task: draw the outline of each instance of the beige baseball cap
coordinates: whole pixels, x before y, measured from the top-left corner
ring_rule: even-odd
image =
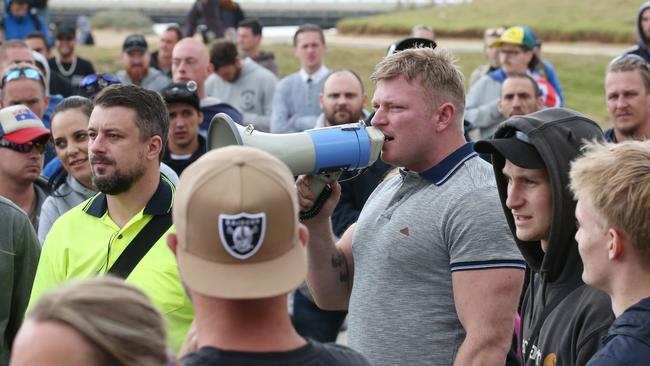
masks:
[[[270,154],[256,148],[241,146],[229,146],[209,151],[183,171],[178,185],[173,212],[173,219],[178,239],[177,255],[179,268],[185,284],[194,291],[209,296],[227,299],[249,299],[270,297],[287,293],[296,288],[305,280],[307,268],[306,252],[298,237],[299,228],[297,194],[292,173],[286,165]]]

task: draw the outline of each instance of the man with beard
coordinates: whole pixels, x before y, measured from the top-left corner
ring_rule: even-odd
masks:
[[[88,125],[89,149],[93,185],[101,192],[67,212],[55,222],[46,238],[33,287],[30,305],[34,304],[45,291],[74,278],[83,278],[106,274],[115,274],[144,291],[160,311],[166,315],[170,345],[174,351],[178,350],[193,318],[192,308],[179,279],[174,257],[165,244],[166,232],[172,231],[170,215],[175,188],[166,176],[160,174],[159,164],[166,141],[169,121],[164,101],[158,93],[133,85],[112,85],[102,90],[96,97]]]
[[[75,54],[76,38],[76,31],[74,26],[63,24],[57,29],[55,46],[58,54],[48,60],[49,67],[56,73],[69,80],[75,90],[78,88],[83,78],[87,75],[94,74],[95,70],[91,62],[78,56]]]
[[[342,69],[333,72],[326,78],[320,100],[320,104],[323,111],[316,122],[316,127],[327,127],[350,123],[357,123],[368,116],[368,112],[364,110],[367,98],[362,81],[356,73],[350,70]],[[350,225],[356,222],[365,203],[372,192],[383,178],[391,166],[378,159],[376,162],[357,176],[358,172],[344,172],[340,179],[341,197],[332,215],[332,221],[333,233],[339,238]],[[319,309],[314,303],[313,299],[307,287],[303,285],[294,293],[294,306],[292,320],[296,329],[301,335],[323,342],[335,342],[339,331],[348,311],[328,311]]]
[[[608,66],[605,79],[605,88],[606,104],[613,127],[604,132],[606,140],[610,142],[621,142],[627,140],[641,140],[650,138],[650,70],[646,61],[639,56],[631,54],[616,58]]]
[[[167,105],[167,109],[169,114],[170,126],[168,136],[168,143],[162,161],[168,165],[180,176],[184,169],[206,152],[206,139],[198,133],[198,127],[203,119],[203,114],[200,109],[200,104],[196,89],[186,83],[173,83],[160,92]]]
[[[218,40],[212,46],[210,52],[210,62],[215,72],[206,79],[206,94],[216,97],[232,105],[243,113],[243,121],[247,124],[253,124],[258,130],[269,131],[273,96],[278,79],[273,73],[258,64],[250,58],[241,59],[238,53],[236,45],[232,42],[227,40]]]
[[[524,115],[532,113],[542,109],[544,104],[541,92],[535,80],[529,74],[514,74],[507,77],[504,81],[501,88],[501,94],[498,106],[499,111],[505,119],[509,118],[516,115]]]
[[[124,70],[119,70],[116,74],[119,81],[123,84],[132,84],[142,86],[143,88],[155,91],[159,91],[170,83],[170,79],[165,76],[162,72],[154,68],[150,68],[150,56],[148,52],[148,45],[144,36],[139,34],[132,34],[127,37],[123,44],[123,51],[122,58]]]

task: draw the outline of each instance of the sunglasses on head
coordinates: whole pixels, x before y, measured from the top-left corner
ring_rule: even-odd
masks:
[[[38,81],[44,86],[44,81],[42,78],[41,74],[37,69],[28,67],[15,67],[7,70],[3,75],[1,84],[3,88],[7,82],[22,78],[25,78]]]
[[[81,82],[79,87],[86,87],[93,84],[98,84],[103,87],[114,84],[118,84],[121,82],[117,78],[112,75],[108,74],[92,74],[84,77]]]
[[[29,153],[35,148],[39,153],[43,154],[47,147],[48,139],[42,139],[40,140],[36,140],[21,144],[16,143],[6,140],[0,140],[0,147],[4,148],[8,148],[14,151],[21,153]]]

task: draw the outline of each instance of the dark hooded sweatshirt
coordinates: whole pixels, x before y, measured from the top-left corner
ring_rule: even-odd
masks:
[[[510,228],[531,272],[521,308],[522,328],[521,336],[523,364],[528,366],[555,365],[585,365],[598,348],[601,337],[605,335],[614,318],[609,297],[604,293],[584,284],[581,278],[582,264],[574,237],[577,230],[574,217],[575,205],[572,194],[568,189],[570,162],[579,154],[580,148],[585,140],[602,139],[602,131],[596,123],[573,111],[561,108],[551,108],[525,116],[513,117],[502,124],[495,134],[495,138],[511,137],[518,130],[526,134],[541,156],[546,166],[551,186],[552,206],[552,216],[547,252],[543,253],[540,241],[526,242],[517,239],[513,215],[505,204],[507,193],[507,183],[502,172],[505,162],[501,155],[493,155],[494,168],[501,202]],[[535,327],[539,327],[538,336],[534,335]]]
[[[650,297],[648,297],[625,310],[613,323],[607,335],[603,340],[603,347],[590,361],[588,366],[601,366],[636,365],[640,366],[650,364]]]
[[[644,58],[648,62],[650,62],[650,52],[648,48],[648,41],[642,28],[641,19],[643,13],[646,9],[650,8],[650,0],[642,4],[637,15],[637,23],[636,21],[637,29],[637,33],[638,45],[626,51],[625,54],[635,54],[640,56]]]

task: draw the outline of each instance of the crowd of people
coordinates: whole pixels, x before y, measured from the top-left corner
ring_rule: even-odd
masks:
[[[529,365],[643,365],[650,355],[650,226],[650,11],[650,1],[642,6],[637,17],[639,45],[604,65],[604,99],[613,127],[605,131],[589,117],[561,106],[573,96],[564,94],[554,67],[542,56],[540,38],[527,26],[493,27],[484,32],[486,63],[472,72],[468,89],[452,52],[437,47],[432,26],[414,25],[411,36],[393,44],[371,74],[376,90],[371,97],[355,69],[329,69],[325,64],[327,49],[324,31],[314,23],[299,26],[292,39],[300,69],[280,79],[275,55],[261,49],[263,28],[257,19],[247,19],[234,1],[197,0],[184,27],[173,25],[160,34],[159,49],[151,53],[145,36],[133,33],[123,40],[121,69],[115,74],[97,73],[91,62],[76,55],[76,28],[62,23],[51,35],[26,0],[5,0],[5,18],[22,26],[5,32],[0,51],[0,227],[4,233],[0,239],[0,365]],[[380,159],[361,172],[344,172],[326,199],[310,190],[311,176],[295,177],[282,160],[253,146],[229,146],[208,151],[211,120],[220,112],[251,130],[280,134],[361,122],[385,135]],[[200,14],[205,18],[213,39],[208,46],[193,37]],[[310,218],[299,219],[299,211],[309,211],[318,201],[322,208]],[[347,325],[347,346],[334,343]],[[19,16],[37,20],[20,24]],[[364,109],[370,97],[373,111]]]

